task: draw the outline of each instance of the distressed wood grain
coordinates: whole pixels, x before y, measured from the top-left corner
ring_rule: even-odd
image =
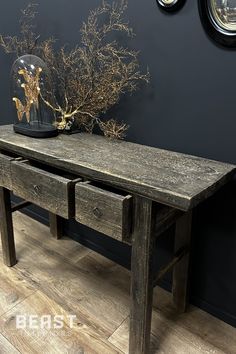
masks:
[[[11,202],[10,191],[4,187],[0,187],[0,226],[1,238],[3,257],[4,264],[10,267],[15,265],[16,263],[16,256],[14,238],[11,207]]]
[[[123,196],[115,192],[111,192],[93,185],[88,182],[76,184],[75,189],[76,211],[76,220],[81,223],[95,230],[105,234],[115,239],[122,241],[126,239],[129,239],[131,230],[131,205],[132,197],[128,195]]]
[[[3,156],[2,160],[8,175],[10,169],[10,183],[15,194],[46,209],[60,217],[69,218],[75,216],[75,183],[81,181],[80,177],[102,183],[105,187],[100,189],[87,183],[77,184],[76,188],[77,220],[94,229],[119,240],[128,239],[129,221],[133,223],[130,326],[130,354],[149,354],[149,341],[151,325],[153,285],[153,274],[152,265],[155,234],[160,234],[176,221],[176,251],[189,243],[191,220],[184,216],[192,214],[189,210],[210,196],[232,177],[235,172],[235,166],[210,160],[135,144],[107,139],[103,137],[85,134],[66,136],[43,140],[31,139],[13,133],[11,126],[0,127],[0,150],[30,159],[27,161],[12,161]],[[104,301],[103,296],[100,292],[100,282],[91,284],[87,273],[68,262],[62,254],[60,258],[64,261],[62,269],[58,264],[54,250],[42,255],[42,249],[30,252],[30,257],[37,258],[47,266],[48,277],[38,269],[38,262],[31,272],[23,259],[16,267],[21,274],[47,296],[53,296],[57,302],[62,303],[61,292],[66,294],[66,307],[78,310],[76,299],[80,297],[80,315],[85,323],[98,328],[98,316],[102,325],[98,332],[106,336],[110,335],[111,327],[114,332],[119,323],[124,320],[125,309],[122,314],[114,299],[119,299],[119,291]],[[9,191],[1,186],[0,203],[3,220],[1,224],[4,264],[15,265],[15,252],[11,216]],[[173,289],[174,299],[180,309],[185,310],[187,300],[188,276],[188,256],[184,255],[178,263],[174,265]],[[125,194],[135,195],[135,205],[133,217],[131,219],[128,203],[132,199]],[[125,196],[106,190],[110,185],[123,191]],[[57,221],[54,217],[52,228],[54,235],[60,231]],[[62,171],[74,174],[72,179],[63,177]],[[55,278],[62,275],[63,270],[66,276],[58,282]],[[99,307],[105,305],[105,314],[100,312]],[[179,210],[188,212],[181,217]],[[80,292],[73,292],[76,285]],[[20,250],[25,252],[25,247]],[[7,166],[6,161],[11,162]],[[109,320],[109,326],[105,323]]]
[[[154,229],[155,237],[159,237],[160,236],[175,223],[178,219],[183,213],[183,212],[177,209],[175,209],[171,207],[159,204],[156,203],[155,207],[156,211],[155,216],[155,225]]]
[[[63,239],[59,242],[52,238],[48,228],[44,227],[50,248],[45,247],[46,241],[40,241],[40,232],[36,222],[29,228],[24,227],[24,232],[16,227],[15,232],[16,244],[18,251],[18,256],[19,262],[13,270],[37,289],[69,311],[78,315],[79,321],[103,336],[109,336],[116,329],[129,313],[129,299],[128,295],[125,303],[120,302],[121,294],[118,287],[108,282],[101,288],[101,280],[95,278],[92,272],[72,263],[70,255],[74,255],[74,251],[68,252],[63,251]],[[51,247],[53,243],[57,245],[54,251]],[[62,244],[60,253],[55,250],[59,249]],[[30,234],[34,234],[33,238]]]
[[[4,336],[0,334],[0,353],[3,354],[21,354]]]
[[[150,350],[146,353],[151,354],[216,354],[233,353],[227,350],[225,351],[221,350],[212,344],[201,338],[196,334],[191,333],[190,329],[181,328],[181,323],[170,319],[160,312],[154,311],[153,316],[152,327],[151,331]],[[109,339],[110,344],[111,343],[126,354],[129,354],[128,344],[129,340],[129,318],[121,324],[121,325],[112,335]],[[225,342],[225,349],[227,346]]]
[[[174,331],[174,332],[185,341],[186,351],[190,343],[194,344],[195,348],[201,353],[229,353],[227,354],[236,353],[236,330],[235,328],[200,309],[190,305],[187,312],[183,313],[176,313],[176,308],[172,301],[172,294],[157,286],[154,291],[153,304],[153,323],[154,333],[158,333],[158,326],[164,329],[162,337],[164,342],[168,343]],[[165,327],[168,327],[169,336],[164,334],[168,332],[166,331]],[[160,325],[160,316],[162,319],[162,325]],[[176,346],[176,350],[178,353],[178,349]],[[180,351],[181,354],[185,351]]]
[[[50,211],[51,212],[65,218],[69,218],[74,217],[74,182],[62,176],[46,171],[43,169],[33,166],[27,161],[12,161],[11,164],[12,189],[15,194],[20,197]]]
[[[50,232],[55,239],[61,239],[63,236],[63,218],[53,213],[49,212],[49,216]]]
[[[22,135],[15,134],[11,125],[0,127],[0,148],[13,152],[28,158],[34,159],[79,175],[107,183],[125,190],[145,196],[153,200],[173,207],[178,209],[187,210],[193,207],[211,195],[230,179],[235,171],[235,166],[207,159],[150,147],[122,141],[115,141],[99,136],[82,133],[70,136],[62,135],[55,138],[41,140],[37,139],[30,139]]]
[[[152,308],[153,284],[153,263],[154,241],[154,211],[153,202],[142,197],[136,196],[134,200],[134,224],[132,249],[131,270],[131,298],[130,321],[129,354],[145,354],[149,353],[150,339]]]
[[[11,170],[10,166],[12,158],[9,156],[0,153],[0,172],[1,170],[0,177],[0,186],[9,189],[10,191],[12,187],[11,178]]]
[[[25,305],[18,308],[19,312],[28,311],[38,306],[46,312],[49,308],[51,314],[60,314],[75,313],[78,317],[78,325],[72,338],[73,343],[86,348],[85,354],[94,352],[110,354],[114,352],[123,353],[128,353],[128,336],[129,320],[128,316],[129,302],[130,272],[122,267],[93,252],[88,250],[88,255],[84,257],[85,253],[75,241],[64,238],[59,242],[52,238],[47,227],[16,211],[14,218],[16,233],[16,243],[19,249],[20,260],[18,266],[22,264],[20,268],[9,268],[3,267],[0,259],[0,285],[7,278],[10,285],[20,292],[19,299],[26,294],[27,288],[38,290],[36,297],[32,296]],[[171,294],[158,287],[154,291],[154,301],[151,346],[150,354],[159,353],[167,354],[171,353],[176,354],[203,354],[236,353],[236,329],[220,320],[191,305],[187,313],[177,315],[171,300]],[[90,278],[91,288],[93,283],[100,284],[100,293],[105,295],[99,306],[99,313],[97,310],[95,321],[87,316],[92,306],[92,299],[86,302],[81,298],[81,283],[73,284],[74,300],[77,306],[72,306],[68,300],[69,291],[65,288],[60,287],[60,294],[47,289],[46,284],[47,276],[49,285],[53,274],[53,269],[61,265],[59,271],[55,274],[57,282],[63,282],[70,274],[63,267],[64,262],[69,262],[78,269],[78,278],[82,272]],[[110,331],[104,331],[104,321],[109,329],[110,320],[106,315],[108,308],[105,301],[109,301],[109,292],[111,297],[115,296],[117,305],[111,315],[119,318],[116,328],[112,327]],[[56,332],[48,333],[48,343],[45,347],[48,352],[64,350],[68,348],[70,338],[64,338],[68,343],[64,343],[52,338]],[[12,334],[11,330],[12,325],[5,322],[4,331],[10,342]],[[46,260],[51,254],[54,260],[50,266]],[[32,338],[27,332],[24,337],[25,341],[30,342]],[[8,344],[9,350],[2,354],[15,353]],[[47,254],[46,258],[41,260],[42,253],[45,254],[45,249]],[[44,344],[38,337],[38,343],[43,348]],[[124,311],[124,321],[120,316],[120,311]],[[10,320],[11,316],[7,314],[4,318]],[[38,272],[31,277],[30,272]],[[4,345],[0,347],[3,350],[9,342]],[[15,312],[8,312],[14,316]],[[82,285],[85,289],[88,284]],[[0,337],[0,346],[3,341]],[[8,286],[2,286],[7,290]]]
[[[0,267],[0,282],[1,286],[0,287],[0,316],[10,310],[25,299],[36,291],[32,286],[21,280],[17,277],[15,273],[11,272],[6,274],[5,267]],[[1,347],[0,352],[1,354]]]
[[[112,344],[107,343],[93,331],[87,327],[75,322],[74,326],[70,328],[70,322],[68,315],[77,315],[75,314],[64,311],[59,305],[39,291],[37,291],[5,314],[0,317],[0,332],[22,353],[32,353],[36,354],[47,353],[59,353],[82,354],[90,353],[93,354],[117,354],[119,353]],[[40,329],[40,323],[36,329],[32,328],[28,325],[23,329],[16,329],[16,316],[20,315],[24,315],[27,318],[32,315],[41,317],[45,315],[51,316],[52,320],[55,315],[63,316],[63,328],[56,328],[45,326]],[[34,323],[37,326],[37,317]]]
[[[174,303],[179,312],[185,312],[187,307],[189,298],[189,278],[190,262],[191,242],[192,220],[192,211],[185,213],[182,217],[178,219],[176,223],[175,238],[175,252],[180,252],[178,251],[186,247],[187,251],[178,263],[174,266],[173,273],[172,291]]]

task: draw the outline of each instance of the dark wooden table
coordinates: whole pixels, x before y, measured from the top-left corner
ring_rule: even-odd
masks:
[[[166,272],[173,269],[173,299],[178,311],[185,311],[188,300],[188,288],[191,230],[192,209],[210,196],[231,179],[235,172],[235,166],[224,163],[122,141],[113,141],[99,136],[86,134],[62,135],[56,138],[41,140],[26,137],[13,132],[12,126],[0,126],[0,190],[1,234],[4,263],[8,266],[15,266],[16,259],[12,221],[12,212],[32,202],[50,211],[50,224],[53,235],[60,238],[63,218],[74,218],[79,222],[110,237],[132,245],[130,332],[130,353],[134,354],[149,353],[153,287]],[[157,237],[174,223],[176,224],[175,241],[175,253],[172,261],[154,275],[153,268],[154,244]],[[10,191],[22,198],[26,201],[11,208]]]

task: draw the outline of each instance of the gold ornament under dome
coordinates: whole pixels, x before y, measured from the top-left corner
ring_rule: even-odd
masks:
[[[23,76],[25,82],[21,84],[22,89],[24,90],[25,98],[25,104],[23,104],[19,98],[15,97],[13,97],[13,101],[15,102],[17,112],[18,120],[21,122],[25,113],[28,124],[30,121],[30,115],[31,107],[33,106],[37,108],[38,110],[39,106],[40,85],[39,84],[40,80],[40,76],[42,72],[42,68],[41,67],[37,67],[36,69],[35,67],[35,75],[31,72],[30,72],[26,69],[20,69],[18,72],[19,75]]]

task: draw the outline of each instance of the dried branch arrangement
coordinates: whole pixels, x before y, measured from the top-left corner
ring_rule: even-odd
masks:
[[[44,49],[47,45],[51,45],[55,42],[55,38],[50,38],[44,41],[40,41],[40,35],[35,33],[36,26],[34,22],[36,18],[37,14],[36,10],[38,5],[30,3],[24,10],[21,10],[21,16],[19,22],[20,27],[19,36],[4,36],[0,34],[0,45],[7,54],[14,53],[17,58],[23,55],[28,54],[40,55]]]
[[[115,38],[118,32],[128,37],[134,37],[133,30],[125,20],[124,15],[127,8],[127,0],[118,0],[111,3],[103,1],[100,7],[91,11],[87,21],[83,23],[81,30],[81,45],[70,49],[66,47],[55,50],[55,41],[53,37],[41,42],[39,35],[35,34],[35,28],[33,24],[36,14],[36,4],[31,4],[22,12],[20,37],[4,37],[0,35],[0,44],[6,53],[14,53],[18,56],[25,54],[33,54],[41,57],[49,67],[54,85],[54,92],[50,92],[44,97],[41,93],[41,98],[58,116],[58,128],[62,130],[70,126],[72,122],[76,121],[77,125],[89,132],[93,131],[96,124],[107,137],[123,138],[128,128],[126,124],[112,119],[104,121],[103,116],[111,108],[118,103],[122,95],[126,93],[131,93],[137,89],[140,82],[149,82],[149,73],[142,73],[139,69],[138,52],[127,48],[119,44]]]

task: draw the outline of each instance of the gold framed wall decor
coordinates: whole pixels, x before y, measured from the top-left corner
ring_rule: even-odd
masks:
[[[186,0],[157,0],[157,3],[160,8],[165,11],[169,12],[173,12],[178,10],[184,5],[185,1]]]
[[[198,0],[199,10],[202,22],[205,29],[208,35],[217,43],[231,48],[236,47],[236,0]]]

